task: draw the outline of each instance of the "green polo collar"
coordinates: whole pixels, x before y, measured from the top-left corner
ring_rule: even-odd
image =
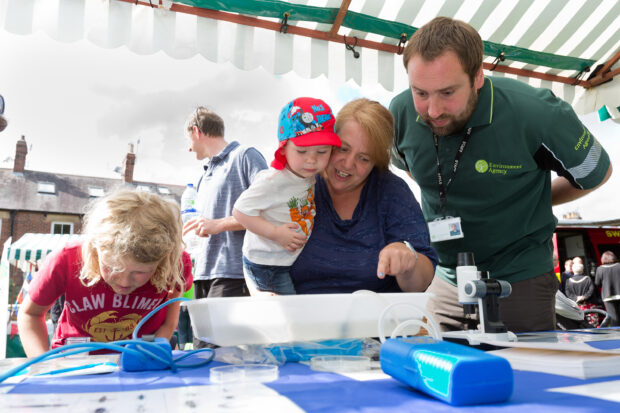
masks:
[[[485,77],[483,86],[480,91],[476,108],[466,127],[471,127],[484,126],[492,123],[493,117],[494,91],[492,79],[488,77]],[[426,124],[418,114],[416,121],[417,122],[427,126]]]

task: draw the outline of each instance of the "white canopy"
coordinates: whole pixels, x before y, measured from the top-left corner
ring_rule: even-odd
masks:
[[[337,27],[336,39],[348,36],[350,43],[354,38],[392,47],[398,44],[397,39],[381,35],[368,22],[361,24],[366,31],[348,28],[346,18],[356,14],[376,22],[417,28],[435,16],[450,16],[468,22],[478,29],[485,42],[519,48],[555,59],[565,57],[591,60],[593,71],[600,63],[613,62],[607,70],[616,71],[619,65],[614,61],[620,46],[620,3],[616,0],[432,0],[357,0],[235,1],[183,0],[140,0],[138,4],[131,0],[0,0],[0,27],[14,34],[29,34],[42,30],[57,41],[70,42],[86,39],[104,48],[126,47],[138,54],[151,54],[162,51],[174,58],[185,59],[198,55],[214,62],[231,62],[240,69],[251,70],[261,66],[275,74],[281,74],[294,71],[303,77],[312,78],[322,75],[344,81],[351,79],[361,86],[379,83],[387,90],[400,90],[407,87],[401,56],[394,53],[358,46],[359,59],[333,38],[328,40],[287,33],[252,26],[279,23],[282,19],[274,17],[286,6],[297,11],[291,16],[290,26],[324,33],[336,26],[315,21],[294,20],[300,13],[300,5],[308,10],[308,15],[337,10],[345,3],[346,21]],[[589,90],[581,86],[505,73],[497,69],[493,75],[517,77],[535,86],[546,87],[573,105],[578,113],[590,113],[605,104],[614,107],[620,106],[620,82],[616,80]],[[576,77],[575,70],[545,68],[543,64],[522,63],[513,52],[514,61],[498,62],[501,66],[567,78]],[[496,57],[488,56],[485,62],[492,65]]]
[[[50,234],[26,233],[18,240],[11,245],[8,250],[8,259],[10,263],[24,269],[28,263],[35,263],[44,259],[51,252],[61,248],[68,242],[79,240],[81,236],[77,234]]]

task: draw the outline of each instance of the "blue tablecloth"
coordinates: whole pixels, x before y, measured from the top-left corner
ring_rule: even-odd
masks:
[[[608,378],[584,380],[554,375],[522,371],[515,371],[515,382],[513,395],[508,403],[482,406],[454,407],[426,396],[391,378],[366,381],[359,381],[337,374],[312,371],[306,364],[288,363],[280,367],[279,379],[265,385],[291,400],[305,411],[337,412],[358,411],[371,412],[442,411],[527,412],[605,411],[618,411],[620,404],[590,397],[547,391],[552,388],[620,380],[620,375]],[[121,371],[102,375],[29,379],[15,386],[8,394],[103,392],[138,391],[193,385],[209,385],[209,369],[223,364],[214,362],[207,367],[183,370],[176,373],[170,371],[128,372]]]

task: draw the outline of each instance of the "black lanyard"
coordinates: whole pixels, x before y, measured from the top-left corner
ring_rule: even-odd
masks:
[[[451,175],[445,186],[444,186],[439,157],[438,138],[436,134],[433,134],[434,143],[436,151],[437,174],[439,191],[439,196],[442,216],[445,220],[446,216],[447,191],[456,174],[457,169],[462,155],[470,137],[473,129],[469,127],[456,153]]]

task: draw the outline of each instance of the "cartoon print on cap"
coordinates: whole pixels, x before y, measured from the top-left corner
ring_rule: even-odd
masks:
[[[313,114],[310,112],[304,112],[300,107],[296,106],[291,109],[292,116],[291,116],[295,129],[295,136],[299,136],[307,134],[312,132],[321,131],[323,128],[315,119]]]

